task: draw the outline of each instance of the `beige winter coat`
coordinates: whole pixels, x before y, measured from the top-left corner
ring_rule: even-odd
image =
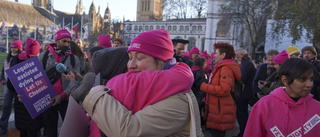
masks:
[[[106,90],[109,89],[105,86],[98,86],[91,89],[91,90],[84,100],[83,105],[84,108],[89,114],[96,123],[101,130],[109,137],[156,137],[186,137],[190,136],[191,115],[189,107],[188,94],[192,103],[195,121],[195,135],[191,135],[192,136],[202,137],[204,136],[201,129],[199,111],[196,98],[192,92],[176,94],[171,96],[152,105],[150,105],[141,110],[137,112],[133,115],[131,111],[127,110],[121,103],[108,94]]]

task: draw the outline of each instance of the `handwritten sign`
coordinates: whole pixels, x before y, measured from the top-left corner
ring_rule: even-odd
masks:
[[[6,70],[6,72],[13,85],[15,89],[19,95],[22,95],[21,99],[23,102],[28,111],[32,118],[36,117],[47,109],[51,107],[53,103],[53,102],[49,100],[57,95],[44,70],[42,67],[40,62],[37,57],[33,57],[12,67]]]

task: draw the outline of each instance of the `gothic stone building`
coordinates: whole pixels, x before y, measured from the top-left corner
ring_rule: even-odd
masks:
[[[97,13],[93,2],[91,3],[89,14],[83,12],[84,8],[82,5],[82,0],[78,0],[77,3],[75,13],[69,13],[61,11],[55,10],[52,6],[51,0],[33,0],[31,5],[24,4],[15,2],[0,0],[0,21],[4,20],[6,25],[3,30],[3,33],[0,37],[0,46],[4,47],[12,42],[19,39],[19,29],[15,29],[13,37],[8,37],[8,44],[6,42],[7,29],[9,33],[15,23],[20,29],[20,39],[24,42],[28,38],[34,38],[36,28],[38,27],[39,32],[36,38],[39,42],[41,44],[44,40],[48,38],[49,32],[47,28],[51,25],[57,27],[59,24],[62,29],[64,25],[70,24],[74,25],[77,23],[79,24],[78,29],[78,37],[80,37],[81,31],[81,25],[88,24],[89,40],[85,40],[93,44],[94,46],[98,36],[102,34],[111,34],[111,38],[118,37],[119,32],[115,32],[109,33],[113,30],[110,27],[111,20],[110,11],[108,7],[106,8],[105,13],[103,17],[101,17],[100,12],[100,7],[98,7],[98,11]],[[75,38],[74,30],[70,30],[74,38]],[[119,26],[123,25],[120,22]],[[54,33],[58,30],[56,30],[52,33]],[[53,37],[50,38],[53,39]]]

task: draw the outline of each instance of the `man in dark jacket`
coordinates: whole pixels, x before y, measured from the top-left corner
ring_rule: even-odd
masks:
[[[274,67],[275,63],[274,65],[273,58],[280,53],[276,50],[272,49],[267,52],[267,63],[263,64],[258,68],[257,67],[257,71],[254,77],[253,85],[253,89],[254,95],[261,92],[258,87],[258,81],[260,80],[267,81],[271,82],[275,80],[274,79],[277,73]]]
[[[53,68],[55,68],[58,63],[62,63],[71,71],[75,71],[80,72],[80,63],[79,58],[71,53],[70,43],[72,39],[71,35],[69,31],[65,29],[60,29],[56,34],[55,43],[49,44],[49,52],[43,52],[39,55],[39,59],[46,71],[50,70]],[[60,73],[57,80],[51,82],[57,94],[57,95],[50,100],[54,101],[53,106],[48,109],[43,113],[44,127],[44,136],[49,137],[54,136],[54,137],[58,136],[58,126],[59,112],[63,121],[67,110],[68,103],[67,99],[71,92],[71,90],[68,86],[70,82]]]
[[[241,49],[236,50],[236,59],[241,62],[240,71],[241,69],[241,82],[242,82],[244,86],[244,90],[241,93],[239,99],[236,103],[237,109],[236,114],[237,118],[240,128],[240,132],[238,135],[238,137],[242,137],[245,129],[249,114],[248,113],[248,108],[249,100],[253,98],[254,97],[254,93],[252,87],[253,80],[256,69],[245,49],[239,48]]]
[[[319,75],[320,71],[320,63],[317,59],[316,56],[317,58],[317,52],[315,48],[311,46],[307,46],[303,48],[302,47],[302,52],[303,58],[311,62],[314,66],[316,70],[316,72],[314,76],[313,82],[314,82],[313,88],[311,90],[311,94],[315,95],[314,96],[313,98],[319,101],[320,101],[320,73]]]
[[[174,57],[175,57],[177,62],[181,62],[186,63],[191,69],[193,66],[193,61],[192,61],[187,57],[183,57],[181,56],[185,49],[186,44],[190,42],[188,40],[180,39],[172,39],[172,42],[174,46]]]

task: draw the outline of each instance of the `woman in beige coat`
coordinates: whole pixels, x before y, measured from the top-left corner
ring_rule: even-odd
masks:
[[[191,73],[192,80],[187,81],[193,83],[193,78],[191,70],[187,65],[178,63],[168,70],[164,70],[164,64],[173,57],[173,47],[168,32],[161,30],[156,30],[143,33],[137,36],[132,42],[128,50],[129,56],[129,61],[127,65],[129,72],[115,77],[108,82],[106,86],[100,86],[92,88],[90,92],[83,101],[83,107],[97,124],[100,129],[109,137],[142,136],[186,136],[199,137],[203,136],[200,124],[200,118],[198,108],[197,101],[188,84],[184,83],[187,79],[178,79],[178,82],[173,80],[174,84],[167,82],[176,78],[174,75],[165,79],[162,77],[172,73],[169,71],[176,71],[176,69],[182,69],[182,75]],[[121,89],[129,89],[128,93]],[[176,90],[180,88],[184,89],[184,91]],[[117,80],[123,80],[123,83],[118,82]],[[121,92],[129,94],[124,94],[124,99]],[[133,96],[126,96],[131,93]],[[167,97],[162,95],[167,93]],[[125,82],[130,80],[129,84]],[[140,87],[149,87],[142,89]],[[133,87],[138,90],[132,90]],[[148,41],[152,38],[152,42]],[[172,90],[178,91],[173,92]]]

